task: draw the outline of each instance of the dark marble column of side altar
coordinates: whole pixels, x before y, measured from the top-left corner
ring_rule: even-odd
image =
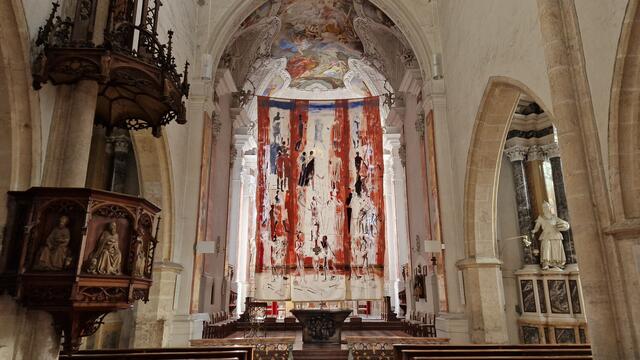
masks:
[[[559,148],[557,143],[553,143],[542,147],[551,164],[553,183],[555,195],[557,216],[570,223],[568,207],[564,184],[564,180],[562,170],[562,164],[559,152]],[[571,229],[567,231],[562,232],[564,240],[563,241],[567,264],[574,264],[577,262],[574,244]]]
[[[108,141],[113,144],[113,169],[111,183],[111,191],[116,192],[123,193],[125,190],[127,173],[129,149],[130,145],[130,139],[124,135],[116,135],[110,137]]]
[[[530,200],[524,161],[528,151],[527,147],[517,145],[508,148],[503,151],[513,166],[513,176],[516,193],[516,198],[518,214],[518,224],[521,235],[529,235],[532,228],[531,201]],[[533,246],[523,247],[524,264],[535,264],[536,260],[533,251]]]

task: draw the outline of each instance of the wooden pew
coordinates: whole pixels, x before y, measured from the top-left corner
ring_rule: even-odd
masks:
[[[591,349],[589,345],[576,344],[568,345],[551,344],[541,345],[492,345],[488,344],[476,345],[444,345],[436,344],[430,345],[408,344],[396,344],[394,347],[394,359],[415,360],[422,358],[427,359],[484,359],[488,358],[503,359],[568,359],[592,359]]]
[[[80,351],[73,354],[60,354],[59,360],[121,360],[132,359],[157,360],[162,359],[166,360],[197,359],[222,359],[249,360],[253,359],[253,346],[233,345],[235,346],[213,347],[164,348],[115,349],[89,350]]]

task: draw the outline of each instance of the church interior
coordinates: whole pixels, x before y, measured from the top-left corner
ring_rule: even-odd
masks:
[[[640,359],[640,0],[0,0],[0,299],[0,360],[166,359]]]

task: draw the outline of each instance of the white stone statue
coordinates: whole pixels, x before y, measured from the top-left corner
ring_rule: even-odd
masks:
[[[542,228],[542,232],[539,237],[540,243],[540,261],[543,270],[547,270],[551,267],[558,270],[563,268],[566,262],[566,258],[563,245],[563,236],[560,231],[567,231],[570,227],[569,223],[557,217],[552,211],[551,205],[546,200],[543,204],[543,214],[536,219],[536,223],[532,233],[532,238]]]
[[[36,257],[34,265],[34,270],[52,270],[57,271],[69,268],[72,262],[72,257],[68,246],[70,239],[70,232],[68,228],[69,218],[66,216],[61,216],[59,220],[58,226],[53,229],[47,238],[45,243],[40,249]]]
[[[88,258],[89,264],[87,268],[87,272],[92,274],[109,275],[121,275],[121,253],[118,244],[119,237],[117,231],[117,225],[114,220],[107,225],[107,229],[104,230],[98,240],[95,248]]]

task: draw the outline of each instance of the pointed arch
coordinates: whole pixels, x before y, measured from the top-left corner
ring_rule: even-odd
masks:
[[[640,218],[640,0],[629,0],[622,28],[616,59],[613,77],[611,95],[609,129],[609,167],[613,209],[617,220]]]
[[[467,304],[471,341],[478,343],[507,343],[508,339],[501,270],[496,247],[497,201],[498,184],[504,145],[518,101],[524,93],[535,101],[552,116],[541,100],[528,87],[516,80],[506,77],[491,77],[488,82],[476,117],[467,160],[464,202],[464,225],[465,259],[457,263],[458,267],[463,270],[465,293],[473,295],[467,297]]]

